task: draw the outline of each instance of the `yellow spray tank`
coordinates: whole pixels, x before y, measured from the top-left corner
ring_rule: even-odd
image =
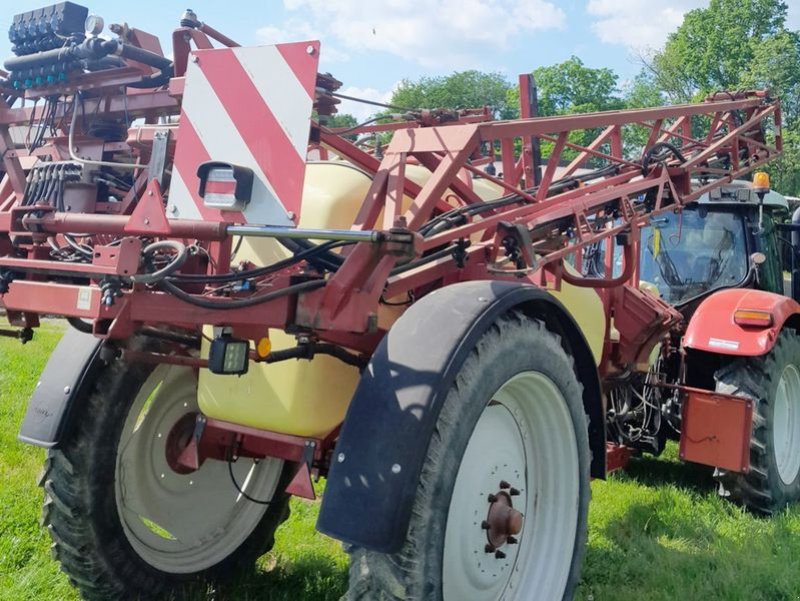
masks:
[[[265,430],[300,436],[324,437],[342,422],[359,378],[359,370],[330,357],[318,354],[313,361],[292,360],[271,364],[251,364],[249,372],[241,377],[215,375],[205,369],[200,370],[198,388],[200,410],[209,417]],[[309,162],[307,166],[300,227],[349,229],[370,187],[371,178],[359,169],[340,161]],[[289,252],[275,240],[255,238],[243,241],[235,259],[249,261],[256,265],[266,265],[289,256]],[[576,289],[566,290],[562,288],[561,299],[574,315],[595,315],[595,305],[602,314],[599,296],[591,289]],[[487,200],[500,197],[504,191],[484,178],[471,181],[475,193]],[[295,337],[278,330],[270,330],[273,351],[295,347],[297,343]],[[594,334],[600,324],[597,319],[585,324],[591,348],[598,359],[604,333]],[[382,307],[379,313],[379,327],[388,328],[402,313],[402,307]],[[431,172],[421,166],[407,165],[406,177],[422,185],[429,177]],[[208,343],[204,342],[203,352],[206,357]],[[405,209],[410,203],[410,199],[405,199]]]

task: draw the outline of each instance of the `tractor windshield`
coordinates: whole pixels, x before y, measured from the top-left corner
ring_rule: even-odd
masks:
[[[678,214],[672,213],[652,219],[651,224],[642,230],[642,243],[640,267],[640,280],[655,286],[663,299],[672,304],[680,304],[710,290],[737,285],[746,278],[748,267],[748,260],[743,219],[739,213],[717,209],[710,211],[701,205],[687,208]]]

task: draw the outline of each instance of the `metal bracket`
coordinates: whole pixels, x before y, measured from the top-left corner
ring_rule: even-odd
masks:
[[[162,129],[155,132],[153,140],[151,157],[148,169],[148,183],[154,180],[158,181],[159,186],[163,186],[163,179],[165,171],[167,154],[171,132],[167,129]]]
[[[316,500],[316,495],[313,486],[310,472],[314,459],[317,442],[312,440],[307,440],[304,447],[302,460],[294,477],[286,489],[286,493],[312,500]]]

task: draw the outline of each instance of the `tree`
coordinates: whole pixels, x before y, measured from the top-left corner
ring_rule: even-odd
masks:
[[[687,13],[681,26],[669,35],[665,48],[642,60],[654,79],[657,88],[664,91],[675,101],[687,101],[718,89],[736,89],[743,75],[747,73],[760,46],[784,31],[788,8],[785,0],[711,0],[708,7],[694,10]]]
[[[518,115],[516,105],[508,105],[507,92],[512,86],[501,73],[486,73],[474,70],[455,72],[448,76],[434,77],[423,77],[417,81],[403,80],[393,94],[390,104],[410,109],[435,108],[447,108],[451,109],[491,107],[497,118],[503,119],[514,118]]]
[[[540,116],[546,116],[593,112],[623,108],[624,104],[618,93],[618,77],[613,70],[606,68],[595,69],[588,67],[575,55],[561,63],[535,69],[533,75],[537,86]],[[599,134],[599,130],[587,130],[570,133],[569,141],[575,144],[587,145]],[[508,104],[519,105],[519,90],[515,88],[508,92]],[[544,142],[541,146],[543,158],[548,157],[552,151],[553,143]],[[577,152],[567,148],[562,155],[562,159],[569,160],[577,156]]]
[[[664,92],[670,100],[678,102],[697,100],[713,91],[761,88],[767,88],[782,101],[784,120],[784,158],[769,166],[775,188],[782,193],[800,194],[800,145],[800,33],[786,30],[787,2],[783,0],[711,0],[707,8],[694,10],[687,13],[681,26],[670,35],[664,48],[643,59],[645,80],[652,82],[653,88]]]
[[[544,116],[594,112],[622,108],[623,102],[617,95],[618,77],[613,70],[606,68],[595,69],[588,67],[575,55],[561,63],[535,69],[533,74],[538,90],[540,115]],[[517,99],[519,92],[515,90]]]

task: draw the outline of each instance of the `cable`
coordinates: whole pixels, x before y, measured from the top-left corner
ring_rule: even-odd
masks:
[[[357,125],[351,127],[342,131],[334,131],[329,128],[324,126],[320,126],[325,132],[333,135],[342,136],[357,130],[363,127],[389,117],[385,116],[380,116],[368,120],[364,122]]]
[[[145,256],[153,254],[157,251],[164,249],[171,249],[176,251],[177,255],[169,264],[161,269],[151,273],[131,276],[130,280],[135,283],[142,284],[151,284],[159,282],[175,272],[182,267],[188,257],[188,250],[186,246],[179,242],[171,240],[165,240],[148,245],[141,253]]]
[[[330,94],[335,97],[360,103],[406,112],[414,112],[420,109],[411,109],[398,106],[365,99],[350,96],[335,92],[331,92]]]
[[[662,150],[666,150],[672,153],[681,163],[685,163],[687,160],[678,148],[672,144],[667,142],[659,142],[650,147],[644,154],[642,160],[642,175],[646,177],[649,173],[649,164],[656,153]],[[662,160],[664,159],[657,158],[657,160]]]
[[[268,501],[256,499],[252,497],[243,490],[238,483],[235,477],[232,466],[233,462],[229,457],[227,461],[229,473],[232,482],[237,491],[247,500],[260,505],[271,505],[274,501]]]
[[[327,283],[323,280],[315,280],[304,282],[265,294],[242,299],[229,299],[225,301],[213,301],[197,297],[185,292],[167,279],[159,281],[159,288],[188,303],[202,308],[216,310],[230,310],[254,306],[284,297],[303,292],[309,292],[324,287]]]
[[[331,241],[299,252],[292,257],[287,258],[267,266],[250,270],[218,275],[185,275],[181,274],[170,277],[170,281],[189,283],[222,283],[233,282],[268,275],[291,266],[317,253],[354,244],[353,242],[341,242]]]

